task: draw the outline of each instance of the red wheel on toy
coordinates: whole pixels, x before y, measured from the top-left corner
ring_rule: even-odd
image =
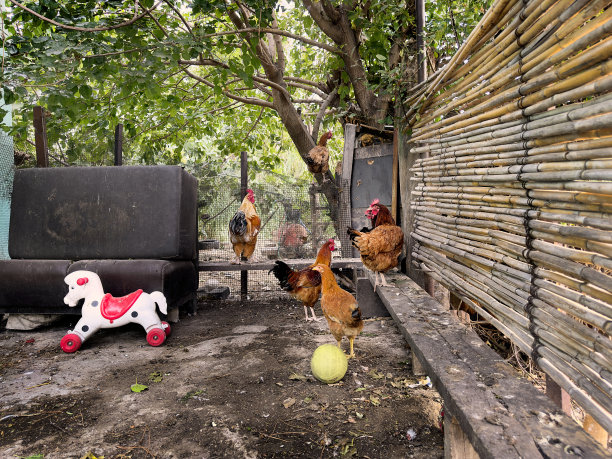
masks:
[[[165,341],[166,335],[164,331],[160,328],[152,328],[148,333],[146,338],[149,345],[156,347],[161,345]]]
[[[168,337],[171,335],[171,328],[169,323],[165,321],[162,321],[161,324],[167,338]]]
[[[67,334],[61,339],[60,344],[62,350],[67,353],[72,353],[78,350],[81,346],[82,342],[79,336],[72,333]]]

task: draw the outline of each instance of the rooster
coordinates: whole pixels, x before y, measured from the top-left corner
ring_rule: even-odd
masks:
[[[303,303],[306,321],[312,320],[316,321],[320,320],[315,316],[314,305],[318,301],[321,290],[321,276],[319,272],[313,270],[312,268],[318,264],[329,266],[332,258],[332,253],[335,249],[334,240],[330,238],[319,250],[315,263],[299,271],[294,270],[282,261],[277,260],[274,267],[270,270],[279,281],[281,288]],[[308,307],[313,315],[311,319],[308,314]]]
[[[331,270],[327,265],[319,264],[311,269],[321,274],[322,284],[322,291],[321,303],[323,314],[327,320],[330,331],[335,338],[340,349],[343,335],[348,338],[350,346],[350,351],[349,358],[355,357],[353,344],[355,337],[359,335],[364,327],[364,323],[361,317],[361,312],[353,295],[339,287]]]
[[[365,213],[367,218],[371,220],[372,229],[358,231],[349,227],[347,232],[354,246],[360,251],[361,259],[365,267],[369,269],[375,273],[374,292],[377,286],[390,286],[385,279],[383,273],[396,266],[403,246],[404,236],[401,228],[397,226],[388,208],[375,199]],[[378,274],[382,280],[378,283]]]
[[[332,131],[327,131],[326,133],[322,134],[317,145],[309,151],[305,160],[309,171],[314,174],[317,173],[321,173],[325,174],[329,169],[329,152],[327,146],[326,147],[328,139],[332,138]]]
[[[247,258],[247,263],[254,252],[261,223],[260,219],[256,212],[254,204],[255,200],[253,191],[248,189],[239,209],[229,223],[229,233],[234,252],[236,256],[231,264],[239,264],[241,261],[241,257]]]

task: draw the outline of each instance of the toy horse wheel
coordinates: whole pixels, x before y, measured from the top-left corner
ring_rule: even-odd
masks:
[[[160,328],[152,328],[148,333],[146,338],[149,345],[154,346],[160,346],[165,341],[166,335],[164,331]]]
[[[67,353],[72,353],[77,351],[81,346],[82,342],[79,336],[72,333],[67,334],[61,339],[60,344],[62,350]]]
[[[168,337],[171,335],[171,328],[169,323],[165,321],[162,321],[161,324],[167,338]]]

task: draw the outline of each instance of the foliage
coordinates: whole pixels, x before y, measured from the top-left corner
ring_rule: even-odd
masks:
[[[308,145],[295,145],[295,135],[284,132],[297,122],[278,113],[279,96],[262,59],[262,46],[273,48],[275,42],[271,35],[254,32],[252,28],[273,28],[292,34],[292,38],[282,37],[282,50],[272,54],[294,109],[298,109],[298,123],[304,123],[312,133],[324,99],[337,90],[339,98],[328,107],[320,130],[331,128],[337,133],[329,144],[334,163],[339,157],[342,142],[337,123],[352,115],[367,122],[391,122],[357,115],[365,109],[359,106],[361,91],[348,69],[346,57],[329,50],[342,48],[321,29],[305,5],[269,0],[249,0],[230,2],[222,0],[143,0],[75,1],[37,0],[23,4],[35,14],[16,6],[2,15],[8,37],[4,43],[9,57],[3,64],[2,88],[8,103],[15,102],[13,133],[17,150],[32,149],[32,105],[42,104],[47,112],[47,128],[53,161],[60,164],[112,164],[113,129],[120,122],[125,127],[124,162],[128,164],[184,164],[210,174],[236,168],[240,150],[248,151],[253,178],[260,169],[285,173]],[[346,15],[359,44],[358,57],[366,73],[370,102],[380,103],[380,96],[392,96],[395,84],[405,71],[396,64],[393,48],[409,50],[414,34],[412,3],[407,0],[355,1],[352,8],[340,0],[327,1],[328,6]],[[488,3],[477,0],[461,0],[449,0],[445,3],[428,3],[430,46],[440,48],[439,56],[450,53],[448,15],[451,11],[456,23],[452,29],[462,40]],[[289,169],[305,178],[310,178],[302,164]],[[239,28],[235,17],[244,18]],[[250,32],[237,32],[242,27]]]
[[[425,22],[427,44],[435,59],[436,66],[435,70],[453,56],[463,42],[467,39],[473,28],[479,21],[491,4],[493,0],[446,0],[441,2],[429,0],[426,4],[426,24]]]

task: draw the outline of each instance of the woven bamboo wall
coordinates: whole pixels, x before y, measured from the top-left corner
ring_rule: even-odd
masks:
[[[504,332],[605,429],[612,431],[612,177],[612,1],[586,0],[497,0],[447,66],[410,92],[404,102],[406,131],[411,133],[409,154],[418,157],[412,168],[412,261]]]

